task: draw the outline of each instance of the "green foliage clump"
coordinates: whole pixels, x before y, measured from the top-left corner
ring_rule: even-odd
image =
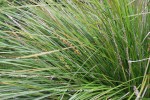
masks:
[[[33,0],[29,0],[30,2],[20,2],[16,0],[13,2],[8,1],[9,6],[4,8],[0,9],[0,75],[0,99],[28,99],[45,100],[49,99],[56,100],[54,99],[68,100],[66,99],[75,100],[110,100],[132,100],[147,99],[150,97],[149,84],[150,76],[149,72],[150,60],[150,23],[149,0],[89,0],[66,0],[59,2],[55,2],[52,0],[40,0],[37,2]]]

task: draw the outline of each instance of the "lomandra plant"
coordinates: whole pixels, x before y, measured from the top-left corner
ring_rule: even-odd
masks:
[[[137,100],[141,99],[146,100],[150,97],[149,84],[150,76],[149,72],[150,60],[150,41],[149,43],[150,35],[150,14],[149,10],[150,5],[149,0],[63,0],[60,2],[54,2],[50,0],[43,0],[24,2],[25,1],[14,0],[13,2],[7,1],[7,7],[1,7],[0,10],[0,75],[0,100],[10,100],[14,99],[25,100],[77,100]]]

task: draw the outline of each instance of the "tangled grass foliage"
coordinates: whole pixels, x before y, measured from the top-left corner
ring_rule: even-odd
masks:
[[[51,0],[38,0],[38,2],[34,0],[27,0],[23,1],[15,0],[2,0],[6,2],[5,5],[0,8],[0,96],[1,100],[10,100],[14,99],[33,100],[89,100],[137,100],[141,99],[145,100],[150,97],[149,85],[150,75],[150,30],[150,0],[63,0],[60,2],[54,2]]]

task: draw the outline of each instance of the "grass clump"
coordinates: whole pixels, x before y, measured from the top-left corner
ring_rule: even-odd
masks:
[[[12,99],[16,98],[23,99],[34,99],[39,100],[54,99],[52,100],[59,99],[64,100],[68,99],[73,100],[89,100],[87,99],[96,100],[103,100],[107,99],[118,100],[127,99],[132,100],[137,99],[148,99],[150,95],[149,86],[149,66],[150,60],[149,56],[150,52],[149,37],[150,25],[149,4],[149,0],[122,0],[124,1],[116,0],[90,0],[92,1],[65,0],[60,2],[56,2],[48,0],[36,2],[37,1],[30,0],[30,2],[21,2],[17,1],[8,1],[8,7],[4,7],[0,9],[0,20],[1,18],[0,27],[0,72],[0,99]]]

